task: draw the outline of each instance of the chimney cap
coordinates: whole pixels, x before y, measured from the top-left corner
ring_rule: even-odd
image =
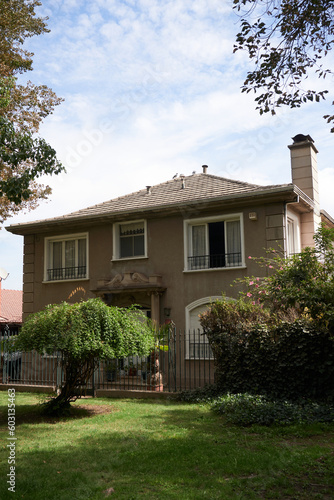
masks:
[[[206,174],[207,173],[208,165],[202,165],[203,173]]]
[[[314,141],[310,135],[298,134],[292,138],[294,142],[294,144],[306,141],[314,143]]]

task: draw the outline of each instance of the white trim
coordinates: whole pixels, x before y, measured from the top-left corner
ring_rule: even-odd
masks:
[[[300,253],[301,249],[301,234],[300,219],[297,214],[293,212],[287,208],[286,213],[286,252],[288,256],[291,255],[289,251],[289,235],[288,226],[290,220],[293,224],[293,228],[295,243],[294,253]]]
[[[195,272],[225,270],[229,270],[238,269],[246,267],[245,261],[244,242],[244,222],[243,213],[235,213],[231,214],[227,214],[193,219],[185,219],[183,223],[184,251],[184,272]],[[240,266],[226,267],[215,268],[197,269],[188,269],[188,257],[192,255],[192,246],[191,227],[195,225],[207,224],[211,222],[228,221],[235,221],[240,221],[240,228],[241,258],[241,262]],[[208,245],[208,234],[206,244]],[[225,236],[226,239],[226,233]]]
[[[113,224],[113,248],[112,261],[130,260],[148,258],[147,249],[147,223],[146,219],[138,219],[136,220],[127,220],[119,222]],[[119,229],[120,225],[125,224],[130,224],[141,223],[142,221],[144,224],[144,255],[135,256],[129,257],[120,257],[120,250]]]
[[[66,234],[48,237],[44,237],[44,276],[43,283],[56,283],[74,281],[84,281],[89,279],[89,235],[88,231],[83,233],[76,233]],[[86,277],[82,278],[76,278],[57,280],[47,280],[47,274],[49,259],[49,244],[52,242],[60,242],[74,240],[76,241],[80,239],[86,239]]]
[[[202,305],[208,305],[212,303],[218,299],[222,299],[222,295],[217,296],[213,296],[203,297],[192,302],[185,307],[185,316],[186,334],[186,338],[185,359],[189,360],[200,359],[202,358],[189,358],[189,334],[190,330],[191,312],[198,307]],[[202,344],[208,342],[206,336]]]

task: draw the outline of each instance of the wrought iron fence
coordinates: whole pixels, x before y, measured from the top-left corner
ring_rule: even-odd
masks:
[[[190,270],[195,270],[216,268],[231,267],[236,267],[241,266],[242,262],[241,256],[241,252],[233,252],[235,253],[212,254],[208,255],[192,256],[188,257],[188,265]]]
[[[74,267],[57,268],[47,269],[47,280],[50,281],[65,280],[69,279],[86,278],[86,266],[78,266]]]
[[[62,379],[60,357],[58,353],[51,355],[41,355],[34,351],[28,352],[23,352],[15,349],[15,340],[18,332],[12,332],[7,326],[2,333],[0,340],[0,353],[1,357],[0,364],[0,384],[10,384],[51,386],[55,388],[61,385]]]
[[[157,345],[148,357],[132,356],[120,359],[101,360],[92,378],[87,386],[88,391],[102,389],[107,390],[177,392],[183,390],[198,388],[214,382],[214,369],[212,352],[205,336],[199,330],[187,333],[177,332],[175,328],[170,328],[167,339]],[[15,337],[8,331],[1,338],[0,384],[22,385],[29,386],[50,386],[55,389],[60,388],[64,381],[61,358],[58,352],[53,355],[41,355],[34,351],[30,352],[21,352],[10,346],[14,342],[15,347]]]

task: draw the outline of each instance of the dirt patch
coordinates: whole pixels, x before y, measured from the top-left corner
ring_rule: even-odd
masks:
[[[40,423],[56,424],[60,422],[64,422],[75,419],[90,418],[99,415],[109,414],[118,411],[118,410],[111,405],[107,404],[98,405],[88,404],[72,404],[68,414],[61,417],[52,417],[43,415],[41,405],[17,406],[16,409],[15,422],[16,426],[26,423],[31,424],[42,424]],[[0,417],[0,426],[6,426],[1,428],[0,430],[7,430],[7,419],[4,411]]]
[[[73,406],[73,409],[85,410],[89,415],[90,416],[100,415],[105,414],[109,414],[113,412],[118,411],[110,405],[87,405],[81,404],[79,405]]]

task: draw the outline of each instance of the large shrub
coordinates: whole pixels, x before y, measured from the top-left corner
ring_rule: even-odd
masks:
[[[258,264],[267,268],[268,272],[267,277],[250,277],[240,280],[245,288],[241,292],[245,299],[257,304],[261,304],[270,309],[271,313],[278,314],[293,309],[298,315],[306,315],[323,327],[327,328],[334,338],[334,248],[333,244],[334,236],[334,229],[327,229],[321,225],[314,238],[315,242],[314,247],[306,247],[300,253],[286,258],[282,252],[269,249],[266,258],[254,259]]]
[[[217,385],[224,392],[246,392],[267,394],[277,397],[297,398],[301,397],[322,398],[334,398],[334,250],[333,245],[334,231],[321,227],[315,236],[315,248],[305,248],[300,254],[287,258],[272,249],[270,257],[257,259],[260,265],[267,266],[268,272],[266,277],[248,277],[238,281],[244,285],[239,301],[217,300],[201,318],[202,327],[208,338],[215,357]]]
[[[223,299],[213,303],[210,309],[202,315],[201,322],[204,332],[207,336],[214,354],[216,373],[216,383],[222,393],[228,392],[235,393],[246,392],[295,399],[302,397],[318,399],[334,397],[334,342],[328,330],[308,318],[298,318],[291,321],[283,320],[255,304],[245,304],[243,300],[233,301]]]
[[[63,367],[65,374],[65,382],[59,395],[50,401],[46,407],[49,413],[62,412],[63,408],[68,407],[69,403],[78,397],[96,368],[100,359],[121,358],[131,355],[147,356],[154,346],[154,335],[145,318],[139,311],[110,307],[103,303],[101,299],[91,299],[87,301],[75,304],[62,303],[48,306],[43,310],[30,316],[24,324],[15,344],[16,348],[24,351],[35,350],[41,354],[46,353],[51,354],[57,351],[61,353]]]

